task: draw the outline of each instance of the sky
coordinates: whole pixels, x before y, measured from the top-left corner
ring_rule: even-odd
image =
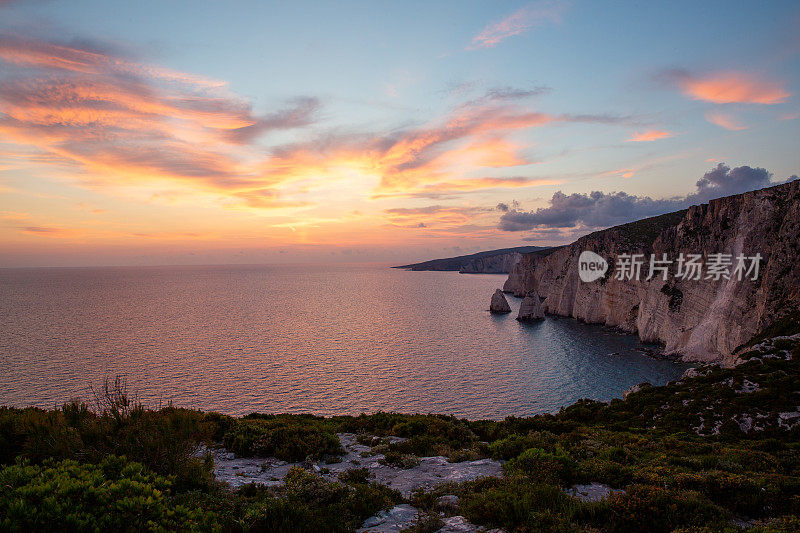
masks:
[[[409,262],[509,246],[565,244],[590,231],[785,181],[800,174],[800,7],[796,1],[746,2],[607,2],[551,0],[528,2],[206,2],[0,1],[0,267],[45,266],[340,262]]]

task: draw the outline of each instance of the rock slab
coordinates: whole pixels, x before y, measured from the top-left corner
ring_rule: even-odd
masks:
[[[358,443],[354,433],[342,433],[337,435],[346,453],[340,462],[331,464],[315,463],[309,468],[329,481],[337,481],[339,473],[352,469],[365,468],[369,471],[371,480],[402,492],[404,497],[409,497],[414,489],[429,490],[442,483],[471,481],[481,477],[502,477],[502,463],[492,459],[484,459],[452,463],[444,456],[422,457],[418,465],[412,468],[404,469],[380,463],[386,457],[382,454],[371,454],[369,446]],[[272,458],[246,457],[238,457],[222,448],[210,450],[200,450],[198,456],[208,451],[214,455],[214,473],[217,480],[225,482],[234,487],[252,483],[274,486],[282,484],[284,478],[292,466],[304,466],[300,463],[289,463]],[[393,441],[403,441],[401,437],[389,437]]]

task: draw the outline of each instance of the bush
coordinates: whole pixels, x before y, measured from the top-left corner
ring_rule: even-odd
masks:
[[[652,486],[635,485],[628,488],[627,493],[613,495],[610,499],[611,516],[607,528],[613,532],[645,531],[660,532],[670,532],[679,527],[697,527],[707,525],[726,525],[726,513],[695,491],[670,490]]]
[[[51,411],[32,408],[20,409],[0,408],[0,460],[7,465],[19,458],[29,459],[32,463],[40,463],[46,459],[74,459],[80,462],[98,462],[108,455],[125,455],[129,460],[140,462],[158,474],[175,476],[175,488],[179,490],[207,487],[214,483],[210,463],[194,456],[200,442],[209,439],[216,431],[215,423],[200,412],[169,407],[159,410],[149,410],[142,407],[126,407],[124,411],[93,413],[85,404],[73,402]],[[118,399],[113,405],[120,405],[123,401]]]
[[[486,480],[471,487],[475,490],[463,496],[461,506],[466,517],[472,522],[490,527],[501,527],[509,531],[556,531],[569,529],[568,509],[571,503],[570,498],[562,491],[554,485],[506,480]]]
[[[491,443],[489,447],[489,452],[492,458],[508,460],[518,456],[527,449],[534,448],[550,449],[556,444],[557,440],[556,436],[550,432],[535,431],[525,435],[513,434],[505,438]]]
[[[350,469],[339,473],[338,478],[342,483],[351,484],[368,484],[370,480],[374,475],[366,468],[360,468]]]
[[[547,452],[539,448],[530,448],[517,457],[506,464],[504,469],[509,475],[519,474],[539,480],[554,483],[569,483],[574,480],[576,471],[577,463],[560,448],[554,453]]]
[[[383,464],[389,465],[404,469],[414,468],[420,464],[420,458],[414,455],[406,454],[390,450],[385,453],[385,457],[379,461]]]
[[[292,462],[299,462],[308,458],[321,459],[331,455],[342,455],[344,451],[334,431],[320,418],[304,416],[281,415],[279,416],[246,418],[236,421],[223,437],[223,442],[227,448],[242,456],[258,456],[273,457]]]
[[[48,460],[41,466],[21,463],[0,469],[0,529],[7,531],[142,531],[172,530],[201,531],[211,518],[199,510],[173,504],[169,496],[171,481],[147,470],[142,464],[128,461],[123,457],[109,456],[99,464],[80,464],[72,460],[57,461]]]
[[[366,484],[344,485],[327,481],[298,467],[293,467],[287,475],[284,486],[275,494],[268,490],[255,488],[244,489],[244,493],[251,493],[244,514],[244,522],[247,529],[253,532],[328,532],[351,531],[359,527],[365,519],[383,509],[389,508],[402,499],[397,492],[376,484]]]

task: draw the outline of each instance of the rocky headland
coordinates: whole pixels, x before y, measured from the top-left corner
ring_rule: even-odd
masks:
[[[687,361],[714,362],[729,366],[735,364],[738,349],[759,334],[773,330],[778,332],[800,321],[800,270],[795,266],[800,254],[800,180],[715,200],[685,210],[650,218],[592,233],[558,250],[528,253],[513,267],[503,289],[519,297],[539,297],[544,313],[616,327],[638,335],[644,341],[664,344],[664,353]],[[677,259],[681,255],[699,254],[703,264],[708,265],[714,254],[725,254],[732,259],[731,271],[736,265],[736,256],[761,256],[758,275],[707,277],[705,270],[700,279],[679,278]],[[592,282],[582,282],[579,276],[579,257],[584,250],[593,252],[608,260],[609,267],[604,276]],[[615,257],[642,253],[645,259],[638,279],[618,279]],[[650,254],[660,259],[666,257],[672,260],[666,275],[660,270],[648,280]]]
[[[502,274],[509,273],[512,269],[522,258],[524,254],[548,249],[536,246],[523,246],[521,247],[509,248],[485,251],[467,255],[431,260],[423,262],[393,267],[394,268],[416,271],[457,271],[463,273],[485,273]]]

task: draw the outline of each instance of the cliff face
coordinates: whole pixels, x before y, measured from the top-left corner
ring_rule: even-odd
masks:
[[[503,292],[511,293],[516,297],[523,298],[533,285],[533,276],[536,269],[536,265],[545,257],[560,249],[560,247],[556,247],[534,252],[523,254],[521,258],[509,271],[509,276],[505,282],[503,288]]]
[[[797,317],[800,306],[800,269],[795,265],[800,258],[800,180],[786,184],[716,200],[679,212],[643,220],[591,234],[546,256],[527,253],[512,271],[504,287],[505,291],[520,295],[536,292],[544,300],[543,307],[546,313],[577,318],[592,323],[600,323],[637,333],[644,341],[664,343],[666,353],[680,355],[687,361],[714,361],[729,365],[735,361],[734,351],[777,320]],[[677,263],[671,264],[666,282],[659,272],[650,282],[646,280],[651,252],[659,259],[664,253],[675,262],[680,254],[702,254],[703,278],[712,253],[752,256],[761,253],[760,271],[757,280],[732,278],[690,280],[676,278]],[[582,282],[579,277],[578,256],[587,249],[607,259],[610,265],[605,277],[593,282]],[[615,259],[618,254],[645,253],[640,280],[616,280]]]
[[[517,252],[512,252],[493,256],[473,259],[459,269],[459,273],[509,273],[512,269],[522,258],[522,254]]]

